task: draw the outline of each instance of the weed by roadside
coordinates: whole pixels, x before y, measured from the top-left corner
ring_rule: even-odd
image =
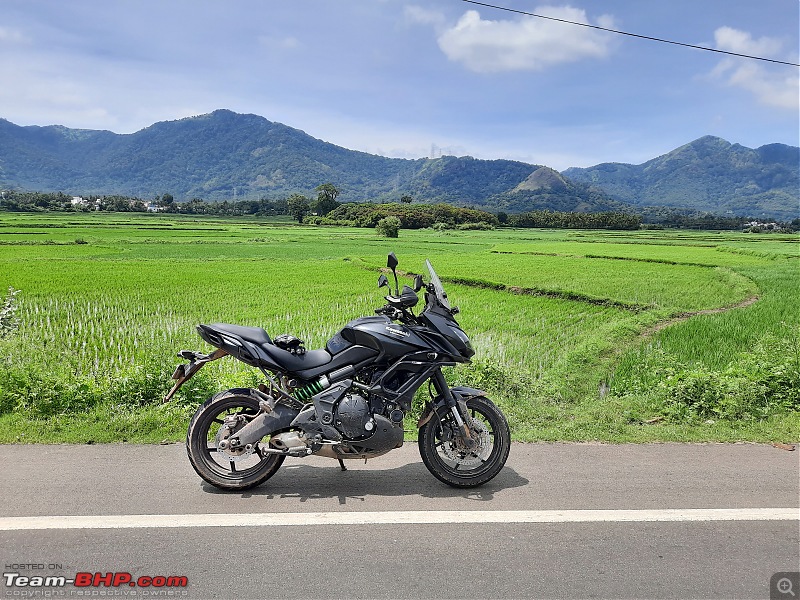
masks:
[[[633,405],[646,406],[650,413],[630,416],[644,420],[653,417],[654,410],[668,422],[692,424],[710,420],[751,421],[800,410],[800,329],[796,326],[784,338],[769,334],[760,340],[750,352],[742,353],[722,369],[714,369],[702,364],[684,364],[660,348],[650,352],[625,379],[615,380],[611,390],[623,399],[630,399]],[[643,397],[649,400],[642,404]]]

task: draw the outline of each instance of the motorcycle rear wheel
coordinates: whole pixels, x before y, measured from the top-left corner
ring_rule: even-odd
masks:
[[[452,414],[448,414],[442,421],[433,418],[420,428],[418,440],[421,457],[428,470],[439,480],[453,487],[468,488],[482,485],[496,476],[504,466],[510,450],[510,431],[506,418],[490,399],[485,397],[473,397],[466,401],[468,414],[472,420],[471,431],[479,442],[477,448],[470,450],[465,447],[458,435],[454,433],[458,427]]]
[[[212,397],[199,408],[193,417],[188,428],[186,444],[188,457],[193,468],[202,479],[220,489],[234,491],[248,489],[259,485],[274,475],[283,463],[285,456],[277,454],[263,453],[260,443],[255,445],[252,454],[233,458],[217,449],[215,439],[225,416],[241,414],[254,417],[259,411],[258,401],[248,396],[223,392]]]

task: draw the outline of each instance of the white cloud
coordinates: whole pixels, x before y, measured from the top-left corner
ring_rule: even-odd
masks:
[[[714,32],[717,49],[757,56],[774,57],[781,51],[782,45],[781,41],[774,38],[764,37],[757,40],[753,39],[750,33],[738,30],[728,27],[720,27]]]
[[[795,68],[787,66],[771,68],[750,59],[725,58],[712,72],[713,76],[724,79],[727,84],[751,92],[762,105],[793,110],[797,110],[800,104],[800,79]],[[715,32],[716,47],[721,50],[769,58],[781,56],[783,44],[779,39],[764,37],[754,40],[750,33],[727,27],[720,27]]]
[[[475,72],[492,72],[522,70],[541,70],[560,64],[591,58],[601,58],[608,55],[611,41],[610,34],[596,30],[527,16],[518,20],[484,20],[477,11],[471,10],[465,13],[454,26],[443,31],[438,38],[439,46],[449,59],[463,64]],[[590,24],[584,10],[570,7],[545,6],[534,9],[535,13],[560,19]],[[597,20],[604,28],[613,25],[613,19],[607,15]]]

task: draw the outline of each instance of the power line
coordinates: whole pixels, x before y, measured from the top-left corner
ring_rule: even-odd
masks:
[[[524,15],[549,20],[586,27],[613,33],[643,39],[702,50],[723,54],[780,64],[792,66],[800,67],[800,64],[728,51],[675,41],[617,30],[589,24],[577,22],[559,18],[537,14],[519,10],[476,1],[477,0],[461,0],[464,2],[485,7]]]

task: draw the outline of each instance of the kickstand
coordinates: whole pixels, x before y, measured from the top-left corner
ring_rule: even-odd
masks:
[[[340,457],[338,460],[341,470],[342,471],[347,471],[347,469],[342,459]]]

